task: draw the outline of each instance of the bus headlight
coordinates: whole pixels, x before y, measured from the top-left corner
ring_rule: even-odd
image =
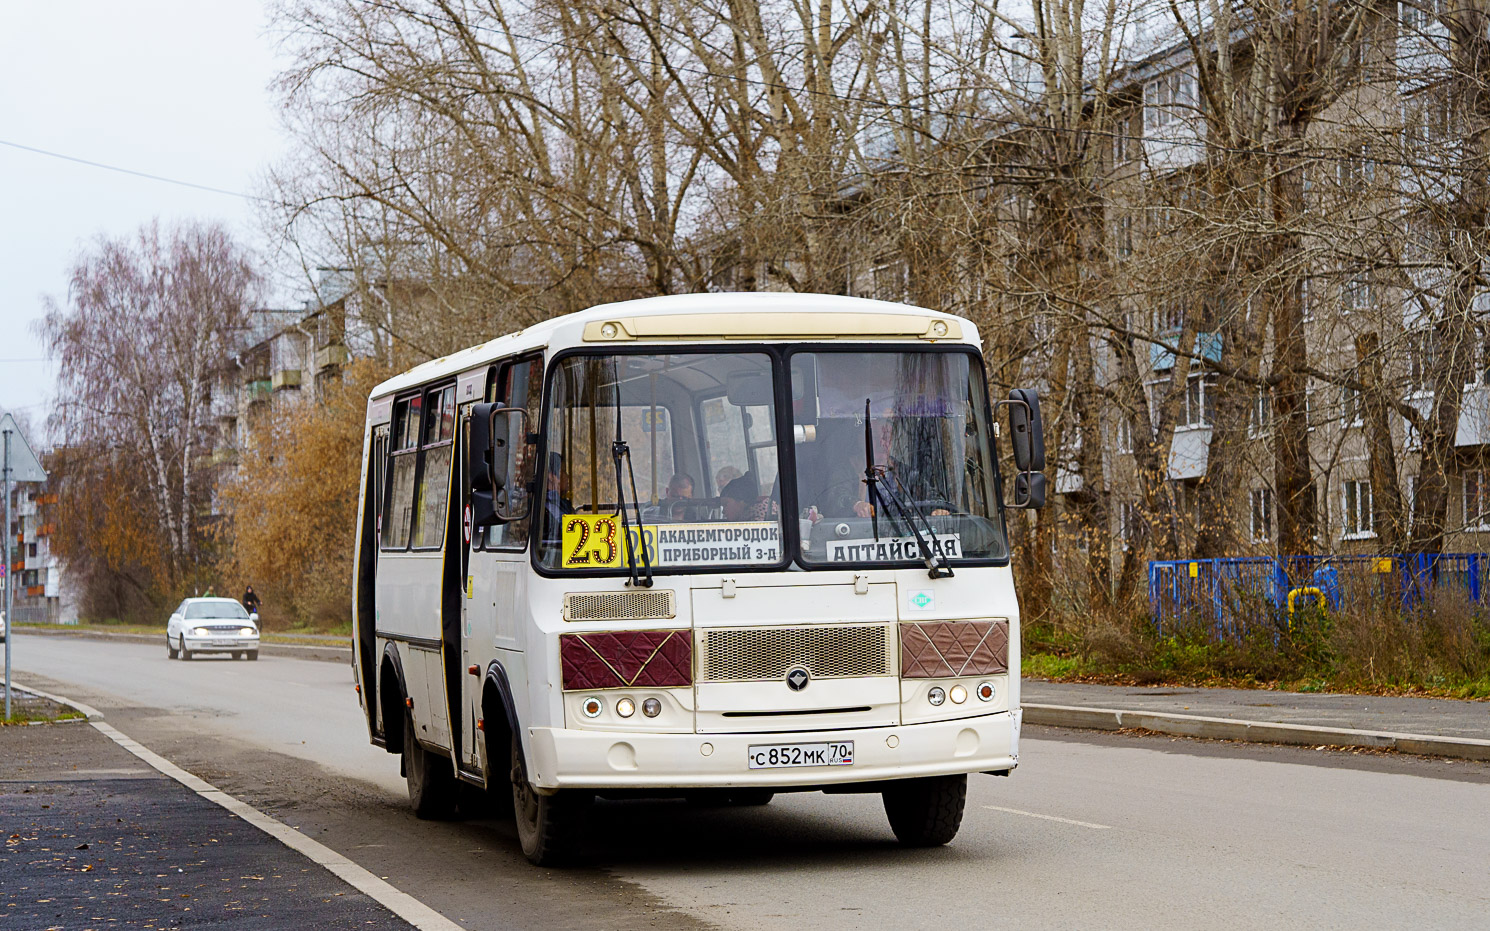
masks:
[[[594,718],[598,717],[603,709],[603,705],[599,699],[595,697],[587,697],[581,704],[581,712],[588,718]]]
[[[662,707],[661,702],[655,698],[648,698],[642,702],[642,711],[645,716],[649,718],[655,718],[661,713]]]
[[[946,698],[946,692],[940,687],[933,687],[928,692],[927,697],[930,704],[934,706],[941,706],[944,702]]]
[[[962,704],[967,700],[968,694],[966,688],[961,685],[955,685],[950,689],[949,696],[951,700],[954,704]]]
[[[995,686],[990,682],[981,682],[977,687],[976,692],[979,699],[986,702],[992,700],[996,693]]]
[[[616,702],[616,711],[619,716],[623,718],[629,718],[635,713],[636,707],[634,701],[629,698],[623,697]]]

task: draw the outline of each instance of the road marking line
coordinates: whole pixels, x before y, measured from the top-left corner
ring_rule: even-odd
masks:
[[[996,806],[984,805],[985,809],[1031,817],[1099,830],[1110,830],[1112,826],[1098,824],[1009,808]]]
[[[244,820],[332,873],[422,931],[464,931],[461,926],[340,854],[186,771],[104,722],[102,713],[86,704],[27,686],[25,691],[75,708],[84,713],[93,727],[155,769]]]

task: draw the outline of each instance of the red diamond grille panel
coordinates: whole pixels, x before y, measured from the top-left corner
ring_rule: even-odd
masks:
[[[560,635],[562,681],[564,690],[585,690],[642,687],[684,687],[692,684],[692,632],[685,630],[653,630],[649,631],[611,631]]]
[[[966,676],[1004,674],[1008,671],[1008,621],[994,620],[901,623],[901,673],[903,678],[946,678]]]

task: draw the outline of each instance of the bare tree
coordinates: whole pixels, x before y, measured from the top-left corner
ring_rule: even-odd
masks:
[[[222,226],[192,221],[166,229],[153,221],[128,238],[96,240],[79,258],[73,269],[66,303],[50,302],[41,330],[60,366],[53,429],[74,456],[95,456],[109,463],[111,479],[128,481],[132,487],[119,493],[121,501],[134,497],[147,502],[162,552],[163,586],[177,585],[195,571],[203,544],[199,515],[211,492],[211,476],[201,463],[214,446],[212,391],[218,368],[232,357],[233,342],[257,293],[259,277],[250,258]]]

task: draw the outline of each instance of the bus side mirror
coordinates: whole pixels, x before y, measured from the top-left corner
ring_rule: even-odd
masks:
[[[1025,509],[1039,509],[1044,507],[1046,495],[1046,478],[1042,472],[1019,472],[1015,477],[1013,498],[1008,506]]]
[[[519,521],[527,515],[529,507],[529,491],[524,480],[524,468],[531,454],[527,424],[527,413],[523,408],[496,408],[490,412],[491,460],[490,474],[493,493],[494,512],[497,522]]]
[[[1045,455],[1043,437],[1043,427],[1037,393],[1032,389],[1015,389],[1010,392],[1008,403],[1012,451],[1017,471],[1022,473],[1033,472],[1042,472],[1045,467]]]
[[[493,446],[492,415],[498,406],[494,404],[479,403],[473,406],[468,429],[468,473],[471,479],[471,502],[473,531],[498,523],[495,510],[495,489],[493,477]]]

